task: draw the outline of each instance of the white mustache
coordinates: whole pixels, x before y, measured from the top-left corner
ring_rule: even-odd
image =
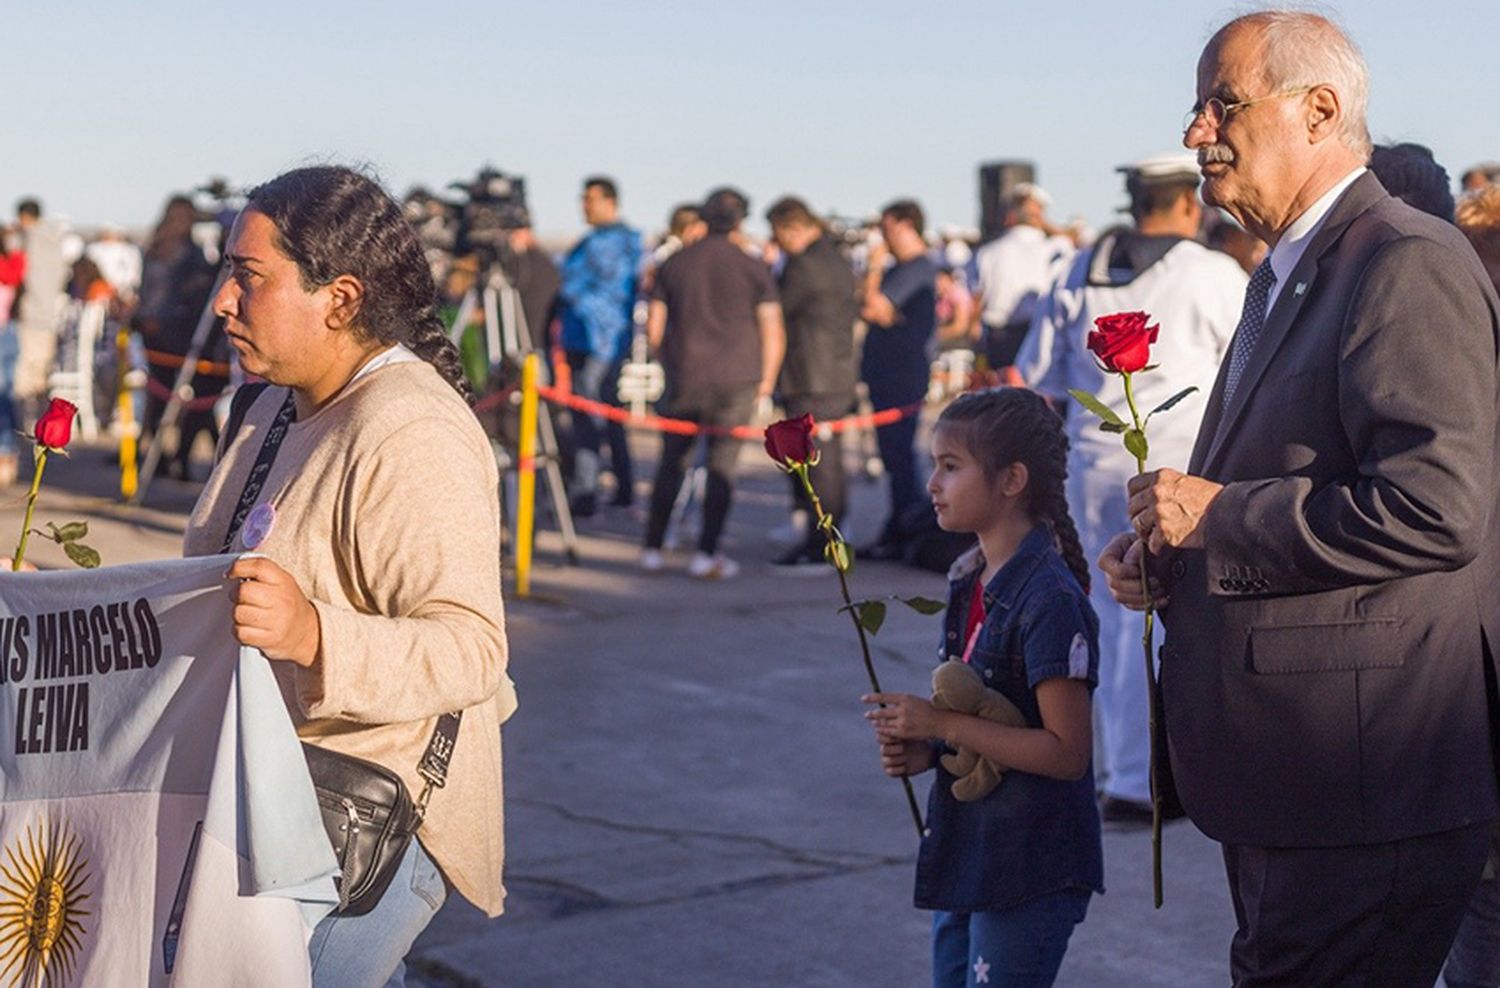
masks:
[[[1219,144],[1200,146],[1197,155],[1200,167],[1207,164],[1218,163],[1228,164],[1234,161],[1234,152],[1228,146]]]

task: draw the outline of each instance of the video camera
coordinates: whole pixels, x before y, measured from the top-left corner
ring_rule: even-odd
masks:
[[[447,188],[460,192],[464,199],[455,205],[457,220],[455,253],[460,256],[476,252],[493,259],[505,241],[505,235],[513,230],[531,225],[526,203],[524,178],[506,174],[488,165],[479,171],[473,179],[451,182]]]

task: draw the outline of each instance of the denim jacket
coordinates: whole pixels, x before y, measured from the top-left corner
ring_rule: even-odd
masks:
[[[928,804],[927,827],[918,856],[915,896],[917,908],[964,912],[1005,909],[1065,888],[1103,892],[1101,833],[1091,768],[1081,779],[1071,782],[1010,769],[997,788],[981,800],[966,804],[953,799],[950,787],[955,778],[938,764]],[[988,685],[1016,705],[1033,729],[1043,726],[1034,687],[1046,679],[1069,676],[1096,686],[1098,667],[1098,620],[1085,594],[1059,554],[1047,527],[1037,526],[984,588],[985,618],[969,660]],[[954,564],[939,660],[962,658],[966,644],[964,633],[971,595],[985,560],[977,547]]]

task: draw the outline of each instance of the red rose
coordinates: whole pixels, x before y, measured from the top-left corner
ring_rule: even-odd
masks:
[[[78,409],[71,402],[58,398],[53,398],[47,410],[37,421],[34,434],[35,441],[41,446],[53,450],[60,450],[66,447],[70,440],[73,421]]]
[[[819,454],[811,436],[816,422],[811,414],[804,414],[798,418],[779,421],[767,427],[765,431],[765,448],[769,456],[779,465],[788,470],[799,464],[816,465]]]
[[[1150,347],[1157,339],[1159,325],[1147,326],[1151,316],[1144,312],[1126,312],[1103,316],[1094,320],[1098,331],[1090,331],[1087,340],[1087,347],[1108,371],[1119,373],[1134,373],[1146,367],[1150,360]]]

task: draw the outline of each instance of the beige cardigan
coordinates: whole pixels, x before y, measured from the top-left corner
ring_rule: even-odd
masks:
[[[319,614],[322,643],[319,658],[306,670],[289,662],[272,662],[299,736],[312,743],[379,763],[403,776],[414,797],[423,788],[416,767],[441,712],[463,709],[464,715],[446,787],[435,792],[418,838],[458,892],[493,917],[503,911],[503,831],[500,726],[516,708],[514,688],[508,677],[500,571],[498,479],[493,452],[473,413],[426,362],[401,362],[370,370],[304,421],[292,422],[259,499],[276,509],[271,534],[256,548],[293,575]],[[216,554],[268,427],[286,397],[286,388],[270,387],[257,399],[209,480],[188,523],[183,552],[189,556]]]

